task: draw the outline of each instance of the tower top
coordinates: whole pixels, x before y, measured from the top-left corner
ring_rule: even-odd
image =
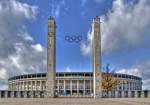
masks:
[[[93,18],[93,22],[97,22],[100,23],[100,16],[96,16]]]
[[[50,16],[49,16],[48,20],[55,20],[54,17]]]

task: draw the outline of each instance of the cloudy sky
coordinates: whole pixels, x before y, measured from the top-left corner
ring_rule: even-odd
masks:
[[[46,72],[47,46],[47,19],[50,15],[54,17],[56,21],[57,25],[57,71],[92,71],[91,44],[91,26],[92,18],[97,15],[101,17],[102,51],[102,67],[104,67],[109,63],[113,69],[120,73],[126,73],[139,76],[143,78],[143,89],[150,89],[150,46],[149,41],[150,43],[150,13],[149,15],[150,7],[150,0],[83,0],[18,0],[0,0],[0,89],[7,89],[7,79],[12,76],[31,73]],[[68,35],[72,36],[79,35],[83,37],[83,41],[80,43],[69,43],[65,41],[64,37]]]

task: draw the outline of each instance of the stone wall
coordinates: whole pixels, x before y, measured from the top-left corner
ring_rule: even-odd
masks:
[[[46,96],[46,91],[13,91],[1,90],[0,93],[0,98],[45,98]]]
[[[102,97],[105,98],[150,98],[150,90],[144,90],[142,91],[108,91],[110,92],[103,91],[102,93]],[[47,96],[46,91],[15,91],[1,90],[0,93],[0,98],[46,98]],[[62,97],[79,97],[77,96],[59,96]],[[93,97],[92,95],[90,96],[78,96],[81,97]]]

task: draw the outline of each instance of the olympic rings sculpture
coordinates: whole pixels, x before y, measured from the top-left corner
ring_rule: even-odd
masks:
[[[79,43],[81,40],[82,42],[82,36],[78,36],[74,35],[75,36],[65,36],[65,41],[69,42],[70,43],[74,43],[72,42]]]

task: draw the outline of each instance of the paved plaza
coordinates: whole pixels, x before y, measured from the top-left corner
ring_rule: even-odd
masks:
[[[40,98],[41,99],[35,98],[34,99],[30,98],[31,99],[23,98],[18,99],[16,98],[17,99],[9,98],[11,99],[8,98],[4,99],[0,99],[0,105],[150,105],[150,99],[148,98],[101,98],[97,99],[89,98],[57,98],[53,99],[43,98],[44,99]]]

